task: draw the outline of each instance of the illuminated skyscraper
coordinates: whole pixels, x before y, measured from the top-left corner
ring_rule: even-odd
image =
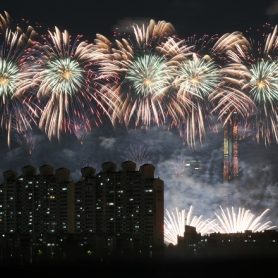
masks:
[[[235,112],[224,127],[224,159],[223,174],[223,178],[224,182],[237,178],[239,169],[238,168],[238,132],[237,119],[237,115]]]

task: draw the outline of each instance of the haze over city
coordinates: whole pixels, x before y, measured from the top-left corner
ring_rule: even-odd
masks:
[[[121,170],[121,163],[130,159],[130,152],[137,148],[148,156],[143,162],[155,165],[155,175],[164,181],[164,208],[170,210],[175,208],[186,209],[194,205],[194,215],[212,219],[216,217],[214,212],[220,214],[220,206],[250,209],[254,215],[260,215],[266,208],[270,209],[263,221],[271,221],[273,225],[278,225],[278,158],[278,145],[273,136],[271,142],[265,144],[264,139],[257,142],[256,132],[250,127],[239,126],[238,155],[239,172],[236,183],[223,183],[223,120],[217,120],[217,114],[209,114],[211,118],[209,123],[205,123],[205,132],[200,143],[198,134],[195,145],[188,142],[185,137],[180,136],[181,128],[176,126],[169,120],[165,122],[137,125],[135,120],[125,125],[123,120],[113,125],[107,115],[101,110],[100,115],[101,121],[96,122],[92,119],[90,130],[85,131],[81,139],[72,131],[67,130],[56,133],[38,125],[32,125],[32,136],[36,143],[31,149],[18,143],[12,132],[10,147],[7,142],[8,131],[4,128],[0,138],[0,172],[13,170],[20,174],[22,166],[31,165],[38,168],[47,163],[57,169],[63,166],[71,171],[70,178],[77,183],[81,178],[80,168],[90,166],[100,172],[102,163],[111,161],[117,164],[117,170]],[[158,22],[164,20],[174,26],[179,40],[193,41],[208,33],[208,39],[217,33],[219,38],[226,33],[237,31],[261,34],[264,30],[273,31],[278,18],[278,1],[266,1],[262,4],[256,4],[251,1],[223,5],[221,1],[214,0],[210,4],[202,0],[192,2],[175,0],[168,5],[168,1],[148,1],[132,2],[124,1],[116,2],[104,1],[92,4],[71,4],[66,1],[48,1],[43,8],[35,1],[25,1],[25,3],[13,1],[1,5],[1,15],[6,11],[10,14],[14,26],[19,25],[24,30],[25,26],[31,24],[40,35],[55,31],[55,25],[63,32],[65,28],[74,38],[79,34],[85,35],[79,40],[85,40],[92,44],[98,32],[113,42],[123,34],[132,36],[134,23],[146,27],[152,18]],[[0,174],[0,185],[4,179]]]

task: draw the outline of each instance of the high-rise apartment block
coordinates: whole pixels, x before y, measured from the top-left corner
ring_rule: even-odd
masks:
[[[155,167],[149,163],[141,166],[139,171],[136,171],[136,164],[130,161],[122,162],[122,171],[116,171],[116,166],[113,162],[109,162],[102,164],[102,171],[95,175],[95,170],[89,166],[82,169],[82,180],[76,183],[75,188],[75,194],[76,198],[75,205],[75,233],[92,232],[96,234],[107,234],[110,246],[116,247],[129,246],[133,248],[160,246],[163,246],[164,240],[164,234],[163,230],[164,220],[164,182],[158,178],[154,179],[154,173]]]
[[[35,167],[29,166],[22,168],[22,175],[18,177],[16,172],[10,170],[4,173],[4,182],[0,187],[0,232],[7,233],[42,234],[44,233],[53,234],[69,233],[79,235],[85,234],[105,238],[106,249],[136,249],[140,250],[146,248],[153,250],[159,248],[163,249],[164,239],[164,182],[158,178],[154,178],[155,167],[150,164],[141,165],[140,171],[136,171],[136,164],[130,161],[122,162],[122,171],[116,171],[116,165],[112,162],[102,163],[102,171],[95,173],[95,169],[91,167],[81,168],[82,179],[75,183],[70,181],[70,170],[63,168],[57,169],[54,175],[54,167],[47,165],[41,166],[37,175]]]
[[[40,167],[40,173],[36,176],[36,168],[29,166],[23,167],[21,176],[17,177],[17,173],[11,170],[3,173],[4,178],[4,182],[0,187],[0,232],[5,233],[56,233],[61,231],[70,233],[74,231],[74,183],[69,181],[70,170],[63,168],[57,169],[55,175],[53,166],[45,165]]]

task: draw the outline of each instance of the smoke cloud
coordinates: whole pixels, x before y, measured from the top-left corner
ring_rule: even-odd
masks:
[[[240,169],[238,181],[234,183],[223,183],[223,134],[220,126],[218,134],[209,130],[203,144],[197,143],[195,150],[184,144],[175,129],[169,131],[165,126],[151,127],[147,130],[143,129],[134,130],[121,127],[113,128],[108,124],[95,129],[87,135],[82,145],[73,135],[64,135],[60,142],[56,140],[50,141],[43,135],[30,155],[24,147],[20,147],[14,142],[9,150],[3,138],[2,142],[0,168],[1,172],[11,169],[21,175],[21,168],[27,165],[31,165],[37,168],[46,163],[51,165],[56,169],[66,166],[71,172],[71,180],[78,181],[81,177],[80,169],[88,164],[96,169],[98,173],[101,169],[101,164],[107,161],[112,161],[117,164],[117,170],[121,170],[121,164],[124,160],[123,153],[132,145],[143,145],[157,155],[153,155],[150,162],[156,167],[155,176],[163,180],[165,185],[165,209],[171,210],[176,207],[188,210],[190,205],[194,205],[194,215],[202,215],[206,218],[215,219],[214,212],[220,214],[220,204],[223,208],[233,206],[237,209],[243,207],[250,210],[254,215],[260,215],[267,207],[271,210],[265,217],[265,221],[271,220],[274,225],[278,225],[277,210],[278,206],[277,167],[277,146],[267,148],[263,145],[254,144],[250,136],[239,141],[239,163]],[[4,181],[1,176],[0,184]]]

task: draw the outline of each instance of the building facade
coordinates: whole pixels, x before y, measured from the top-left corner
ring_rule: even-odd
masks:
[[[75,184],[75,194],[76,198],[75,203],[75,233],[90,232],[107,236],[107,247],[112,249],[116,248],[121,250],[127,248],[137,249],[148,248],[163,248],[164,240],[164,234],[163,230],[164,222],[164,182],[158,178],[154,178],[155,167],[149,163],[141,166],[139,171],[136,171],[136,164],[130,161],[122,162],[122,171],[116,171],[116,164],[109,162],[102,164],[102,172],[95,174],[95,170],[90,167],[86,167],[81,170],[83,179]]]
[[[59,232],[74,233],[74,183],[69,181],[69,177],[70,171],[65,168],[56,169],[55,175],[53,167],[49,165],[44,165],[39,168],[40,173],[36,175],[36,167],[28,166],[22,168],[22,173],[18,178],[16,172],[10,170],[3,173],[4,177],[4,182],[0,187],[0,232],[5,233],[52,233],[54,234]]]
[[[70,171],[65,168],[57,169],[54,175],[54,168],[49,165],[44,165],[39,168],[39,174],[36,173],[36,168],[28,166],[22,168],[22,173],[19,177],[13,170],[4,172],[4,182],[0,187],[0,233],[5,234],[9,239],[14,234],[23,235],[35,244],[34,237],[50,238],[48,235],[74,234],[80,238],[99,238],[98,242],[102,242],[102,249],[113,253],[115,249],[121,254],[129,252],[144,252],[148,254],[154,254],[163,253],[164,239],[164,182],[158,178],[154,178],[155,167],[150,164],[141,165],[140,171],[136,171],[136,164],[130,161],[122,162],[121,171],[116,171],[116,164],[108,162],[102,164],[102,169],[98,174],[93,167],[85,167],[81,169],[82,179],[76,183],[70,182]],[[44,244],[50,244],[46,239]],[[88,241],[79,244],[86,245]]]
[[[249,229],[244,232],[232,233],[213,233],[206,235],[202,235],[196,232],[196,227],[185,226],[184,236],[178,236],[178,243],[176,248],[170,248],[169,251],[183,259],[195,257],[196,258],[200,257],[221,258],[238,258],[254,256],[260,257],[275,256],[277,257],[278,253],[278,232],[275,230],[266,230],[262,232],[253,232]]]

